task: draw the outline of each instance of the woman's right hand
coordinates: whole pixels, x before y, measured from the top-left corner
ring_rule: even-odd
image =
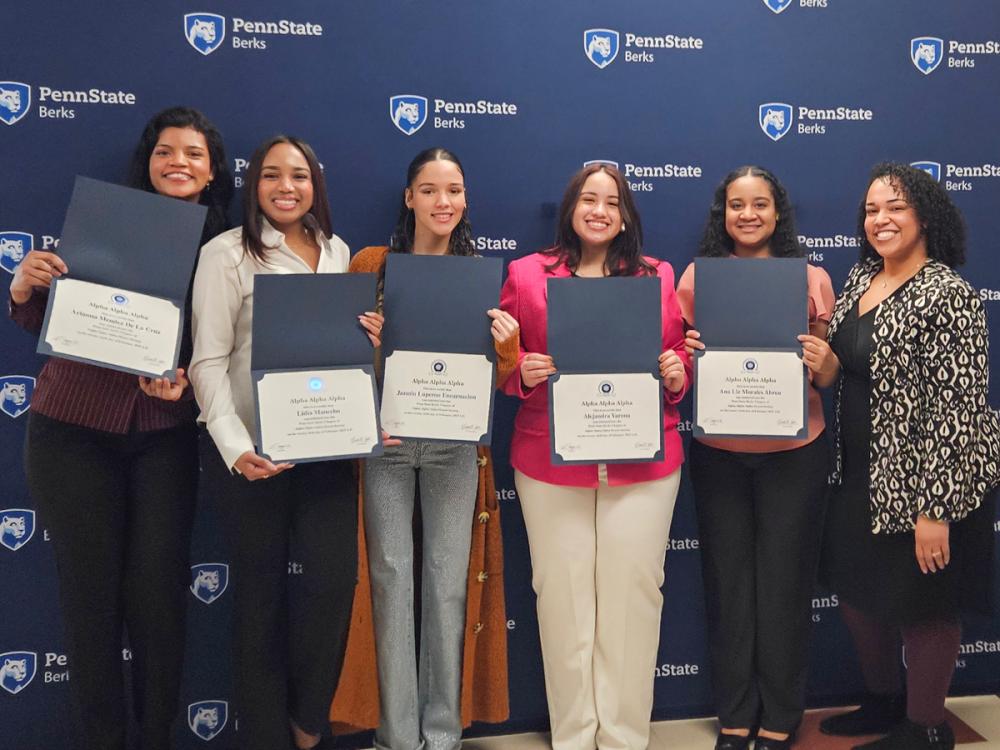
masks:
[[[700,333],[694,329],[689,329],[685,335],[685,350],[689,357],[693,357],[693,355],[696,350],[704,350],[705,346],[703,342],[700,341]]]
[[[526,388],[533,388],[546,380],[557,371],[551,356],[538,353],[527,353],[521,362],[520,369],[521,379]]]
[[[254,452],[247,450],[235,461],[234,468],[248,481],[270,478],[294,466],[290,463],[275,464],[261,457]]]
[[[63,260],[53,253],[49,252],[33,250],[26,255],[17,268],[10,286],[10,294],[15,304],[22,304],[28,301],[36,287],[48,288],[53,280],[67,273],[68,269]]]

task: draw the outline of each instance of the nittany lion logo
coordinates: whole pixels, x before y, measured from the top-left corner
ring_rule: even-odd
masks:
[[[916,68],[926,75],[934,71],[942,61],[944,48],[942,39],[933,37],[918,37],[911,40],[911,47],[910,51],[911,59]]]
[[[0,81],[0,120],[9,125],[13,125],[23,118],[29,110],[31,102],[31,87],[24,83],[12,81]]]
[[[0,511],[0,545],[15,552],[29,542],[35,532],[35,513],[31,509],[11,508]]]
[[[616,170],[619,169],[619,163],[615,161],[610,160],[598,159],[593,160],[588,160],[583,163],[583,168],[586,168],[596,164],[599,165],[606,165],[614,167]]]
[[[189,13],[184,16],[184,30],[188,43],[201,54],[208,55],[215,51],[222,43],[225,37],[226,19],[220,15],[209,13]]]
[[[229,565],[222,563],[204,563],[191,566],[192,580],[190,588],[195,597],[206,604],[211,604],[223,595],[228,585]]]
[[[192,732],[203,740],[209,741],[222,732],[226,725],[228,718],[228,705],[226,701],[209,700],[190,704],[188,708],[188,721]]]
[[[793,0],[763,0],[764,4],[775,14],[779,14],[788,8],[792,4]]]
[[[760,105],[759,110],[759,124],[764,133],[775,142],[788,133],[792,126],[793,112],[791,104],[773,102]]]
[[[418,131],[424,124],[427,118],[427,110],[428,102],[426,97],[415,95],[396,95],[389,98],[389,106],[390,117],[395,126],[406,135],[411,135]]]
[[[910,163],[910,166],[928,173],[935,181],[940,181],[941,169],[941,163],[930,161],[918,161]]]
[[[25,255],[33,249],[33,235],[28,233],[13,231],[2,231],[0,235],[0,267],[13,274]]]
[[[0,686],[9,693],[16,695],[30,684],[36,673],[37,657],[36,652],[8,652],[0,654]]]
[[[603,69],[614,61],[619,51],[619,32],[609,29],[589,29],[584,32],[584,48],[586,57],[599,68]]]
[[[0,377],[0,411],[13,418],[19,417],[30,408],[31,399],[35,385],[35,378],[27,376],[10,375]]]

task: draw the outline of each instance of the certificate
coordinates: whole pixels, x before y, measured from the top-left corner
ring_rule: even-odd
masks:
[[[175,369],[180,348],[183,317],[181,309],[174,301],[66,277],[54,280],[51,286],[40,343],[47,354],[92,363],[99,363],[117,370],[156,377],[169,376]]]
[[[424,437],[433,435],[435,439],[464,442],[487,443],[490,437],[492,396],[494,390],[495,366],[485,355],[396,350],[385,359],[385,368],[381,417],[384,428],[392,435],[398,437]]]
[[[302,274],[258,274],[254,280],[254,313],[251,350],[251,373],[255,397],[258,453],[272,461],[295,463],[382,455],[382,450],[372,346],[356,316],[374,307],[376,282],[374,274]]]
[[[384,292],[385,326],[383,330],[384,373],[382,386],[381,417],[384,428],[395,437],[488,444],[491,440],[496,355],[487,310],[498,305],[503,262],[494,258],[389,254],[386,262]]]
[[[327,460],[332,457],[351,458],[381,454],[381,436],[376,409],[377,397],[373,366],[367,365],[359,368],[346,367],[311,370],[268,371],[256,373],[254,379],[258,421],[258,443],[260,455],[274,462],[305,462]]]
[[[808,398],[803,364],[798,350],[740,350],[715,347],[696,353],[695,368],[697,386],[694,407],[694,420],[697,435],[727,437],[743,437],[804,438],[807,434]]]
[[[649,372],[609,374],[557,374],[551,378],[550,401],[552,432],[552,448],[561,463],[583,462],[592,463],[651,461],[662,455],[663,425],[662,382]]]
[[[808,331],[807,265],[804,258],[697,258],[695,262],[695,326],[707,348],[695,355],[693,432],[696,436],[795,439],[807,436],[808,406],[808,381],[797,336]]]
[[[206,207],[138,190],[77,176],[65,221],[58,252],[69,268],[69,274],[53,281],[37,350],[41,354],[85,362],[120,371],[155,377],[174,378],[184,323],[184,305],[205,218]]]
[[[629,463],[659,461],[663,459],[663,384],[659,376],[658,357],[662,344],[661,315],[661,279],[657,277],[633,278],[551,279],[547,282],[548,313],[547,324],[548,347],[558,372],[548,382],[551,462],[555,465],[582,463]]]

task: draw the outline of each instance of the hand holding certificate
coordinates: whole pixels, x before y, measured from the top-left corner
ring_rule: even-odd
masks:
[[[206,207],[78,176],[64,226],[58,253],[70,275],[53,278],[37,352],[98,365],[112,369],[153,377],[175,377],[183,324],[183,308],[205,217]]]
[[[654,278],[553,279],[548,280],[548,348],[559,371],[549,379],[550,431],[553,464],[635,462],[663,460],[663,388],[657,359],[661,354],[661,280]],[[674,361],[663,356],[664,367],[673,374]]]
[[[808,329],[806,260],[795,258],[696,258],[695,263],[695,323],[701,339],[708,343],[695,353],[695,374],[694,432],[695,436],[797,438],[807,435],[807,384],[797,336]]]
[[[382,424],[393,436],[490,444],[495,376],[495,353],[488,310],[498,304],[503,262],[493,258],[391,254],[386,259],[384,298],[386,321],[383,332],[384,372],[382,395]]]
[[[382,455],[371,344],[365,330],[358,322],[359,313],[372,306],[375,295],[374,274],[258,274],[254,281],[254,311],[251,368],[257,414],[257,444],[259,455],[274,462],[306,462]]]

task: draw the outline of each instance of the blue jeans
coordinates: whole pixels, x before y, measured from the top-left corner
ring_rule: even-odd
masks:
[[[477,454],[475,445],[407,440],[400,446],[386,448],[383,456],[365,461],[364,514],[372,589],[381,713],[375,744],[381,750],[454,750],[461,746],[460,696],[467,579],[472,525],[478,482]],[[423,551],[419,677],[416,658],[414,612],[414,549],[412,529],[416,481],[420,482]]]

